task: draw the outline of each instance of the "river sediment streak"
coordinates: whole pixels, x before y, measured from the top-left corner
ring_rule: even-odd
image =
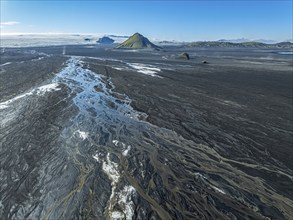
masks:
[[[259,171],[269,176],[283,179],[284,186],[289,190],[292,183],[292,171],[277,161],[270,161],[269,164],[256,165],[245,160],[234,160],[222,154],[215,147],[198,143],[179,134],[174,130],[157,126],[147,121],[148,114],[132,109],[131,100],[126,94],[118,93],[110,77],[93,71],[83,57],[72,56],[67,58],[63,68],[57,72],[53,79],[47,79],[42,83],[22,93],[1,101],[0,106],[1,134],[0,138],[1,148],[0,161],[1,165],[0,178],[0,219],[165,219],[288,219],[293,216],[292,203],[292,193],[285,194],[283,190],[278,190],[264,178],[256,177]],[[129,65],[117,62],[116,64],[129,69]],[[148,66],[148,74],[157,68]],[[165,80],[162,74],[157,80]],[[149,77],[154,77],[156,73],[152,73]],[[139,66],[138,73],[143,68]]]

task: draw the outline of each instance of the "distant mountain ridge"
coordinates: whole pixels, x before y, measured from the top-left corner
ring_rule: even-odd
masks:
[[[222,42],[238,43],[254,42],[266,43],[267,44],[273,44],[278,42],[273,40],[261,39],[253,40],[245,38],[240,38],[238,39],[221,39],[217,41]]]
[[[249,42],[252,40],[244,38],[240,38],[238,39],[221,39],[217,41],[220,42],[225,42],[238,43]]]
[[[239,48],[278,48],[289,49],[293,49],[293,43],[289,42],[282,42],[273,44],[269,44],[258,42],[247,42],[237,43],[218,41],[197,41],[199,42],[194,42],[183,45],[183,47],[225,47],[234,48],[232,47]]]
[[[108,35],[108,37],[122,38],[128,38],[131,36],[123,35]]]
[[[136,33],[130,37],[125,41],[116,47],[118,49],[144,49],[146,48],[159,49],[160,47],[156,45],[151,42],[145,37],[142,35],[138,33]]]

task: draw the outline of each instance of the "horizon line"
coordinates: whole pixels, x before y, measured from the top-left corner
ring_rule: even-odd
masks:
[[[29,36],[30,35],[51,36],[66,35],[71,35],[90,36],[107,36],[111,35],[122,36],[131,36],[132,34],[131,35],[127,34],[105,33],[82,33],[74,32],[70,33],[66,32],[4,32],[4,33],[0,31],[0,37],[3,36],[10,36],[25,35]],[[255,39],[250,39],[245,37],[227,38],[222,37],[217,39],[211,40],[196,40],[196,39],[192,41],[184,40],[170,40],[153,38],[146,36],[149,38],[154,41],[164,41],[183,42],[188,42],[207,41],[217,41],[224,40],[228,41],[239,40],[243,39],[244,40],[249,40],[246,42],[256,41],[254,42],[263,41],[271,41],[275,43],[284,42],[293,42],[293,36],[292,39],[277,40],[269,39],[261,39],[263,38]],[[245,42],[247,41],[242,41]]]

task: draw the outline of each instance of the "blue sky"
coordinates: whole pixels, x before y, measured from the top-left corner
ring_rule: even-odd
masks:
[[[262,0],[256,1],[251,0],[247,1],[176,1],[82,1],[75,0],[59,1],[53,0],[49,1],[35,0],[28,1],[24,0],[19,1],[15,0],[1,0],[1,33],[97,33],[130,35],[135,32],[139,32],[153,39],[180,40],[190,41],[197,40],[210,40],[243,38],[256,39],[270,39],[279,41],[292,39],[292,1],[266,1]]]

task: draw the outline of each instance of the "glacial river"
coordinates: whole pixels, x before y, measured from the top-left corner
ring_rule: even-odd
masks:
[[[41,85],[0,104],[1,120],[1,161],[0,183],[1,193],[0,214],[6,218],[21,219],[73,219],[87,218],[110,219],[185,219],[264,218],[266,213],[270,212],[269,207],[275,205],[285,212],[290,212],[290,200],[277,193],[261,180],[245,173],[230,164],[236,163],[245,166],[253,166],[248,163],[235,161],[221,156],[211,147],[188,140],[173,131],[153,125],[145,121],[148,115],[135,111],[131,106],[131,100],[126,95],[117,93],[111,79],[89,70],[83,58],[71,56],[63,70],[56,74],[55,78],[47,84]],[[287,176],[281,171],[276,169],[280,176]],[[254,169],[268,169],[264,166]]]

